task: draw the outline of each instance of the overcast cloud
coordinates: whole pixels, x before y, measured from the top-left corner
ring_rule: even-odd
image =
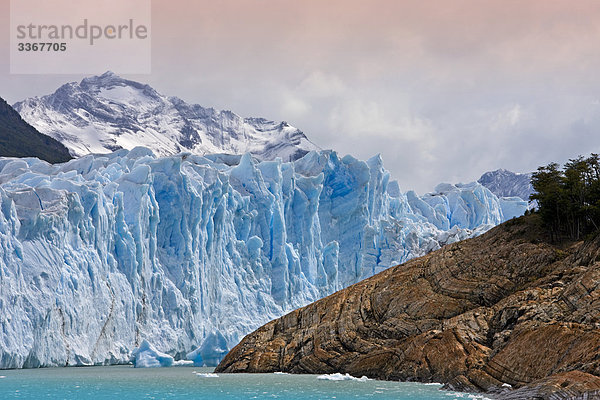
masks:
[[[548,0],[446,1],[264,0],[182,1],[153,1],[153,6],[153,74],[125,76],[150,84],[164,94],[175,95],[193,103],[228,109],[242,115],[284,120],[303,130],[315,144],[366,159],[380,152],[386,165],[404,190],[430,191],[439,182],[472,181],[488,170],[502,168],[526,172],[551,161],[565,162],[568,158],[600,150],[600,2],[593,0],[564,1]],[[4,56],[0,60],[0,95],[12,103],[29,96],[50,93],[65,81],[80,80],[83,76],[9,76],[7,32],[0,40]],[[8,0],[1,0],[0,23],[8,27]]]

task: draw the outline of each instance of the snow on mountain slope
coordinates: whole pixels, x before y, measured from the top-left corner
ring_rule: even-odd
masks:
[[[198,156],[187,153],[157,159],[149,149],[139,147],[103,155],[89,155],[58,166],[35,159],[0,159],[0,368],[124,363],[130,360],[132,350],[146,340],[158,350],[180,359],[187,356],[198,364],[216,364],[242,337],[264,323],[384,269],[454,241],[477,235],[510,217],[494,194],[480,185],[441,185],[436,192],[420,198],[414,192],[402,193],[376,156],[364,163],[349,156],[341,158],[334,152],[311,152],[295,162],[257,161],[250,156]],[[508,209],[525,210],[526,205],[516,201]]]
[[[271,160],[279,157],[286,161],[292,161],[317,148],[301,131],[283,122],[274,122],[259,118],[243,118],[229,111],[222,111],[189,104],[175,97],[163,96],[147,85],[123,79],[109,71],[102,75],[83,79],[80,83],[73,82],[64,85],[50,95],[32,98],[16,103],[14,107],[26,121],[43,133],[61,141],[75,157],[93,153],[107,153],[121,148],[130,149],[140,145],[150,148],[156,155],[167,156],[186,151],[199,155],[214,153],[243,154],[250,153],[260,160]]]
[[[529,197],[534,191],[531,181],[532,175],[531,173],[516,173],[503,169],[497,169],[499,170],[487,172],[481,176],[478,182],[487,188],[498,197],[518,197],[529,202]]]

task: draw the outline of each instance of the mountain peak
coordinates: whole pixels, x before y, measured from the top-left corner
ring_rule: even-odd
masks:
[[[136,97],[140,96],[154,98],[164,97],[150,86],[139,82],[126,79],[110,71],[108,71],[100,75],[83,78],[80,83],[73,82],[67,85],[76,92],[81,91],[101,98],[105,91],[116,88],[128,88],[130,94],[138,93]],[[121,94],[126,94],[122,89]],[[115,100],[111,96],[109,100]]]
[[[530,196],[534,190],[531,181],[531,173],[517,173],[504,169],[497,169],[497,170],[484,173],[478,181],[478,182],[487,188],[498,197],[519,197],[528,201]]]
[[[243,118],[231,111],[220,111],[195,104],[191,105],[178,98],[164,96],[148,85],[123,78],[109,70],[101,75],[84,78],[80,83],[74,82],[66,84],[50,95],[28,99],[14,105],[23,118],[42,132],[64,143],[73,155],[80,156],[92,153],[107,153],[121,148],[130,149],[140,145],[150,148],[159,156],[173,155],[184,151],[200,155],[212,153],[240,154],[249,153],[261,160],[280,158],[286,161],[298,159],[310,151],[319,149],[298,129],[291,126],[286,122],[278,122],[260,118]]]
[[[116,82],[126,82],[126,80],[111,71],[108,71],[100,75],[97,75],[84,78],[81,80],[80,85],[85,86],[83,85],[98,84],[104,84]]]

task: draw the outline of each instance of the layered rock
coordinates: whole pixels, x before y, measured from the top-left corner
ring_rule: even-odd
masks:
[[[346,373],[380,379],[446,383],[447,387],[459,390],[492,392],[515,398],[556,399],[594,395],[600,384],[600,238],[566,247],[547,242],[535,215],[506,223],[477,238],[446,246],[438,251],[390,269],[271,322],[249,335],[229,353],[217,368],[217,372],[237,372]]]

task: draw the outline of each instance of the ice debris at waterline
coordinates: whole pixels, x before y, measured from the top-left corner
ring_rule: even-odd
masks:
[[[170,356],[160,352],[153,347],[148,341],[144,339],[139,347],[135,348],[132,353],[131,361],[136,368],[168,367],[173,366],[175,360]]]
[[[348,373],[344,374],[338,373],[335,373],[331,374],[320,375],[316,378],[319,380],[340,381],[354,381],[365,382],[370,380],[367,376],[363,376],[360,378],[355,377],[348,374]]]
[[[214,373],[204,373],[194,372],[196,376],[203,378],[219,378],[219,375]]]
[[[189,360],[178,360],[173,362],[173,366],[178,367],[183,367],[192,366],[194,365],[193,361]]]
[[[420,197],[413,192],[403,193],[384,169],[380,156],[364,162],[349,156],[341,158],[334,152],[312,152],[292,163],[273,161],[256,162],[249,156],[197,156],[186,154],[160,158],[144,147],[101,155],[90,155],[57,166],[35,159],[0,159],[0,368],[128,363],[134,348],[145,338],[159,351],[180,360],[191,356],[197,365],[215,364],[241,338],[266,322],[389,267],[461,239],[476,235],[513,216],[504,211],[519,209],[519,199],[509,207],[481,185],[441,185],[437,192]]]
[[[214,366],[218,364],[223,357],[227,354],[228,350],[227,340],[225,338],[219,331],[215,333],[212,333],[205,337],[201,346],[186,355],[186,359],[193,361],[194,365],[199,366]]]

